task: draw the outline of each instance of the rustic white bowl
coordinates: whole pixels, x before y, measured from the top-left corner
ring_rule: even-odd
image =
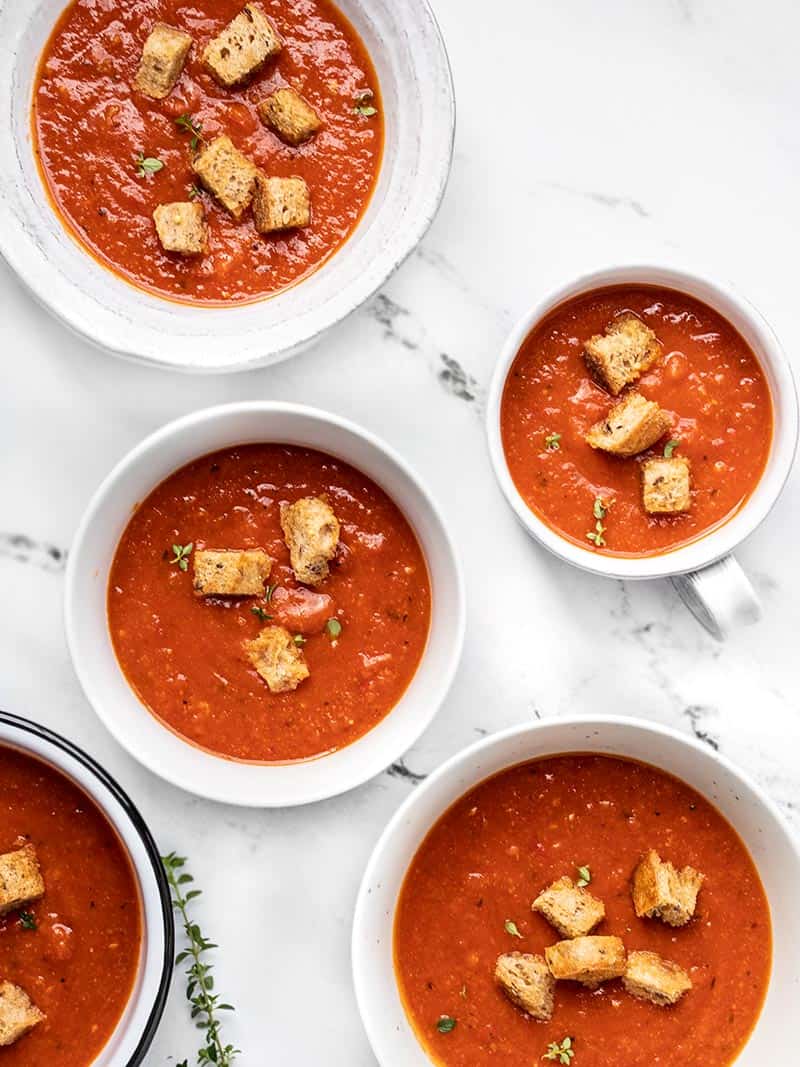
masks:
[[[764,1009],[752,1035],[737,1062],[737,1067],[762,1067],[769,1063],[795,1063],[797,1041],[794,1015],[800,994],[800,912],[795,904],[800,876],[800,848],[773,801],[752,781],[715,751],[677,732],[642,720],[614,717],[590,717],[522,725],[487,738],[454,756],[412,793],[393,818],[377,844],[368,865],[358,897],[352,939],[353,969],[358,1006],[371,1044],[381,1067],[430,1067],[431,1061],[419,1044],[401,1003],[393,963],[393,927],[397,900],[407,868],[430,828],[458,798],[483,780],[515,764],[535,758],[575,751],[616,755],[652,764],[682,779],[713,803],[741,835],[758,869],[769,900],[774,935],[772,975]]]
[[[370,297],[418,244],[434,217],[443,195],[451,163],[455,115],[453,87],[444,44],[427,0],[336,0],[360,34],[377,68],[386,120],[385,154],[378,185],[363,219],[346,245],[309,278],[273,297],[245,306],[225,308],[190,307],[165,300],[134,287],[98,262],[67,232],[48,199],[34,158],[30,118],[32,94],[38,59],[66,0],[13,0],[0,9],[0,252],[36,297],[69,327],[110,352],[153,364],[197,372],[241,370],[276,362],[299,351]]]

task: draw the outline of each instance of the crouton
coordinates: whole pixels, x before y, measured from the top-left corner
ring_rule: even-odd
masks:
[[[669,417],[656,402],[648,400],[636,391],[630,391],[613,406],[606,417],[593,425],[585,437],[586,442],[593,448],[624,457],[630,457],[648,448],[667,432],[670,425]]]
[[[533,1018],[539,1021],[549,1021],[553,1014],[555,981],[544,958],[540,955],[536,955],[514,952],[499,956],[496,962],[495,978],[505,994],[514,1005]]]
[[[659,1006],[667,1006],[675,1004],[687,992],[692,989],[692,982],[687,973],[676,963],[661,958],[658,954],[647,951],[636,951],[629,954],[625,973],[623,977],[623,985],[627,992],[639,999],[647,1000]]]
[[[264,66],[269,59],[280,52],[282,45],[279,35],[263,10],[258,3],[246,3],[242,10],[206,47],[203,54],[203,62],[214,77],[223,87],[232,88],[244,84]]]
[[[226,549],[222,550],[198,550],[194,552],[193,559],[194,576],[193,589],[196,596],[261,596],[264,592],[264,584],[271,571],[273,561],[266,552],[260,549],[238,550]]]
[[[255,639],[245,642],[245,649],[252,664],[258,673],[266,682],[272,693],[280,693],[296,689],[310,674],[300,646],[285,628],[278,626],[267,626]]]
[[[657,457],[645,461],[642,465],[642,483],[643,503],[646,511],[650,514],[673,514],[687,511],[691,505],[691,470],[689,460],[681,456]]]
[[[285,178],[269,177],[259,174],[256,180],[256,186],[253,204],[253,213],[256,229],[262,234],[308,226],[310,222],[310,196],[307,184],[302,178],[296,177]]]
[[[206,145],[193,160],[193,168],[202,183],[230,213],[235,219],[239,220],[252,201],[258,169],[244,154],[239,151],[228,137],[223,135]]]
[[[30,1032],[33,1028],[45,1019],[45,1015],[35,1006],[23,989],[7,981],[1,981],[0,986],[0,1047],[9,1047]]]
[[[336,554],[340,536],[340,524],[329,504],[323,499],[316,497],[302,498],[290,505],[282,504],[280,519],[286,543],[289,549],[291,565],[298,581],[308,585],[319,585],[329,574],[329,562]]]
[[[44,895],[45,885],[41,872],[35,847],[29,844],[16,851],[0,855],[0,917],[15,909],[22,908],[38,900]]]
[[[269,127],[287,144],[296,147],[308,140],[322,127],[322,121],[317,113],[294,89],[286,87],[278,89],[257,105],[257,111],[263,123]]]
[[[694,915],[698,895],[705,878],[702,873],[688,866],[679,871],[669,862],[663,862],[657,852],[651,849],[643,856],[634,873],[632,895],[636,916],[658,919],[671,926],[678,927],[686,925]]]
[[[160,205],[152,212],[158,236],[164,250],[190,256],[201,254],[206,251],[208,234],[203,205],[195,202],[175,202]]]
[[[587,936],[559,942],[544,949],[547,963],[553,977],[558,980],[570,980],[578,982],[590,988],[596,988],[604,981],[622,976],[625,972],[626,962],[626,953],[622,940],[615,936]]]
[[[613,395],[618,395],[625,386],[636,380],[661,357],[661,346],[653,330],[634,314],[628,312],[618,316],[607,326],[604,334],[591,337],[584,345],[584,357],[588,368],[593,377]]]
[[[603,903],[586,889],[575,885],[571,879],[565,876],[553,883],[536,898],[532,905],[532,910],[540,914],[565,938],[570,939],[587,935],[605,918],[605,908]]]
[[[193,42],[191,35],[159,21],[154,26],[143,46],[142,56],[133,84],[135,89],[153,99],[164,99],[169,95],[180,77],[187,56]]]

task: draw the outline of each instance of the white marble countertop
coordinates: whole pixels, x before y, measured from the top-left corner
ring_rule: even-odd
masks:
[[[244,1065],[375,1067],[355,1006],[349,970],[349,932],[355,896],[364,863],[383,825],[417,780],[479,735],[527,719],[590,711],[642,715],[698,736],[748,769],[798,826],[800,793],[797,645],[800,617],[796,532],[800,529],[800,470],[770,518],[739,552],[765,602],[765,620],[720,646],[704,634],[666,583],[623,584],[572,571],[527,540],[492,480],[483,436],[482,399],[499,347],[514,320],[544,288],[601,262],[672,255],[735,280],[770,319],[793,359],[800,348],[795,237],[800,230],[797,48],[800,9],[788,0],[543,0],[539,3],[436,0],[453,63],[460,110],[455,165],[443,209],[423,245],[373,301],[299,359],[249,375],[192,379],[117,362],[70,335],[37,306],[3,264],[0,345],[6,354],[0,408],[3,467],[0,500],[0,570],[5,607],[0,624],[0,707],[38,719],[78,741],[105,764],[137,801],[164,849],[185,852],[206,894],[197,909],[204,928],[221,946],[216,965],[218,988],[239,1009],[227,1025]],[[454,688],[434,725],[399,765],[346,797],[302,809],[276,812],[242,811],[198,800],[154,778],[117,747],[88,707],[69,663],[62,626],[63,563],[79,518],[97,483],[129,448],[166,420],[209,404],[252,397],[303,400],[350,417],[382,435],[424,474],[458,537],[468,577],[469,619],[465,657]],[[197,1042],[178,979],[147,1067],[193,1058]]]

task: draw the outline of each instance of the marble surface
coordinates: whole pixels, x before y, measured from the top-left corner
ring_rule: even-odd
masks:
[[[545,287],[606,261],[669,255],[735,280],[770,319],[793,358],[800,347],[794,236],[800,229],[796,40],[800,34],[800,8],[786,0],[608,0],[497,1],[489,11],[472,0],[437,0],[437,11],[451,52],[460,106],[453,177],[441,213],[420,249],[372,302],[306,354],[281,366],[239,377],[193,379],[147,370],[110,359],[67,333],[44,313],[0,264],[0,345],[5,353],[0,419],[3,466],[0,500],[0,571],[5,609],[0,620],[0,707],[38,719],[70,736],[104,762],[139,803],[163,848],[185,853],[206,893],[197,910],[204,929],[222,946],[216,964],[218,987],[239,1009],[227,1026],[245,1065],[375,1067],[355,1009],[349,970],[349,932],[355,894],[366,859],[385,822],[416,783],[448,756],[485,733],[530,718],[589,712],[642,715],[701,738],[749,770],[797,827],[800,798],[797,643],[800,614],[796,536],[800,519],[800,473],[795,473],[771,518],[739,552],[765,603],[765,619],[721,646],[705,635],[665,583],[624,584],[572,571],[529,542],[502,500],[490,473],[482,425],[483,396],[500,345],[515,319]],[[303,400],[348,416],[384,436],[423,472],[458,537],[467,573],[469,624],[464,660],[454,688],[434,725],[401,763],[348,796],[300,810],[266,813],[221,807],[184,794],[151,776],[115,745],[88,707],[69,664],[60,617],[64,562],[78,520],[98,481],[127,450],[166,420],[208,404],[255,397]],[[165,1020],[146,1064],[160,1067],[193,1056],[197,1038],[187,1018],[182,982],[176,980]]]

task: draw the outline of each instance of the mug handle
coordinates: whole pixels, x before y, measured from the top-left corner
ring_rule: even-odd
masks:
[[[759,620],[762,614],[761,603],[749,579],[733,556],[729,555],[697,571],[672,576],[671,581],[683,601],[699,622],[718,640],[723,640],[738,626],[751,624]]]

